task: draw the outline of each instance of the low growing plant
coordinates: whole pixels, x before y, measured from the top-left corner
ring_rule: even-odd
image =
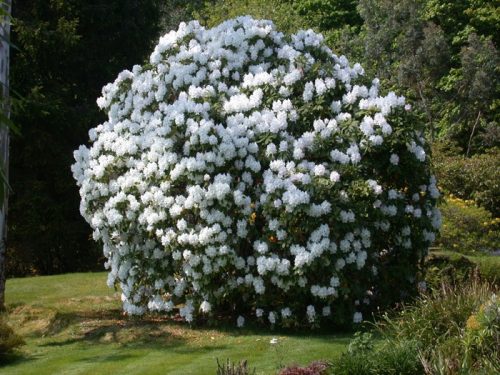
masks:
[[[394,317],[387,314],[377,324],[378,329],[396,343],[413,339],[417,344],[418,352],[422,368],[429,374],[462,374],[489,373],[490,369],[499,369],[500,347],[500,328],[498,322],[499,306],[494,286],[475,278],[463,284],[452,285],[444,284],[438,289],[430,291],[415,301],[414,305],[404,306]]]
[[[236,364],[232,362],[228,359],[224,363],[220,363],[217,358],[217,371],[216,375],[255,375],[255,367],[252,371],[248,366],[248,361],[244,360]]]
[[[418,341],[412,340],[394,340],[390,336],[375,345],[372,334],[368,333],[357,334],[350,344],[347,352],[343,353],[341,357],[333,361],[330,370],[331,375],[379,375],[383,374],[404,375],[414,375],[423,374],[423,368],[418,357],[419,353],[419,345]]]
[[[500,299],[496,294],[492,294],[489,300],[482,304],[479,309],[467,319],[466,327],[463,339],[465,349],[465,353],[463,361],[463,366],[469,368],[476,368],[478,363],[485,364],[500,373]]]
[[[331,374],[371,374],[375,375],[384,374],[430,374],[495,374],[500,372],[500,304],[494,286],[474,278],[461,284],[442,284],[440,288],[430,290],[425,293],[412,304],[402,306],[397,312],[386,314],[375,323],[376,332],[383,336],[383,340],[376,344],[371,333],[358,333],[349,346],[349,350],[331,364]]]
[[[315,361],[304,367],[302,367],[295,365],[289,366],[283,369],[279,373],[279,375],[322,375],[326,374],[329,366],[329,364],[324,361]]]

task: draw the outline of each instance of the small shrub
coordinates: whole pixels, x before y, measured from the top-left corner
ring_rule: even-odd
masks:
[[[11,352],[15,349],[23,345],[25,341],[21,337],[15,334],[13,329],[6,322],[3,317],[0,317],[0,356]]]
[[[500,256],[475,256],[473,257],[469,257],[477,266],[480,274],[482,278],[497,285],[500,283]]]
[[[500,249],[500,218],[494,218],[492,214],[484,208],[476,206],[473,201],[460,199],[450,194],[443,202],[440,207],[443,219],[443,223],[439,238],[436,244],[444,249],[470,254],[482,252],[488,253]]]
[[[411,339],[405,340],[385,340],[382,344],[381,348],[375,352],[374,359],[376,363],[375,367],[376,371],[372,374],[383,375],[417,375],[423,373],[423,367],[418,356],[420,348],[420,344],[418,341]]]
[[[255,374],[255,367],[252,371],[248,368],[248,364],[246,360],[241,361],[238,364],[232,363],[228,358],[226,362],[221,364],[217,358],[217,363],[218,369],[216,375],[250,375]]]
[[[500,373],[500,302],[494,293],[487,302],[480,306],[479,310],[470,315],[460,336],[450,337],[441,342],[426,353],[422,353],[421,360],[427,374],[496,374]]]
[[[464,283],[478,272],[478,268],[476,264],[465,256],[458,253],[431,253],[426,259],[426,275],[425,279],[427,288],[435,289],[440,287],[443,283],[450,284],[455,284]]]
[[[471,199],[481,206],[489,210],[496,217],[500,217],[500,167],[500,148],[491,149],[488,153],[474,155],[468,158],[462,155],[451,154],[446,152],[443,145],[436,144],[433,149],[433,164],[440,188],[446,193],[454,195],[462,199],[469,200]]]
[[[431,288],[439,288],[442,283],[449,284],[462,284],[475,277],[479,277],[484,280],[498,286],[500,279],[500,257],[493,255],[465,255],[455,252],[445,251],[447,252],[436,251],[430,253],[426,259],[425,264],[426,272],[424,289]]]
[[[349,375],[353,374],[362,375],[368,375],[373,374],[373,356],[368,353],[360,353],[354,354],[347,352],[341,355],[338,359],[333,362],[331,369],[330,374],[335,375]]]
[[[328,368],[328,364],[323,361],[315,361],[306,366],[307,367],[292,366],[282,369],[279,373],[279,375],[321,375],[326,374]]]
[[[348,347],[348,352],[352,354],[360,353],[364,353],[369,351],[373,349],[374,345],[373,340],[373,335],[367,332],[363,333],[359,332],[355,332],[354,339],[350,343]]]

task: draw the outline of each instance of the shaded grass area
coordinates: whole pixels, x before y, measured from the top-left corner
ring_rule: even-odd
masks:
[[[26,341],[26,345],[15,354],[0,359],[0,373],[5,374],[204,374],[216,374],[216,358],[236,361],[247,359],[251,368],[256,367],[256,374],[275,374],[278,364],[305,364],[317,359],[333,359],[345,350],[352,336],[348,334],[334,334],[321,332],[301,333],[275,332],[249,328],[241,329],[224,326],[216,328],[190,327],[186,324],[154,316],[138,319],[122,316],[119,293],[106,287],[106,273],[81,273],[8,280],[6,297],[9,323]],[[279,345],[273,347],[268,342],[274,337],[278,337]]]

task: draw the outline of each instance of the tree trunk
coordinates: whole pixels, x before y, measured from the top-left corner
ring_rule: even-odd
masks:
[[[481,111],[479,111],[476,119],[472,129],[470,137],[468,143],[466,154],[467,157],[469,157],[471,146],[472,139],[474,135],[475,131],[480,119],[481,115]]]
[[[10,115],[9,96],[9,54],[10,26],[11,0],[3,0],[0,4],[4,9],[6,14],[1,18],[0,32],[1,36],[0,43],[0,90],[1,106],[0,110],[8,117]],[[0,209],[0,310],[5,310],[5,287],[6,277],[5,272],[7,224],[8,187],[3,190],[4,195]],[[8,181],[9,143],[9,129],[7,124],[1,124],[0,129],[0,161],[5,177],[5,185]]]
[[[435,134],[433,119],[431,112],[431,110],[423,93],[423,90],[420,83],[416,86],[418,86],[418,91],[424,106],[427,117],[429,124],[431,135],[431,141],[434,142]]]

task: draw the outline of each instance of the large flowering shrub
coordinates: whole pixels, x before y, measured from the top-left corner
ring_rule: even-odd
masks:
[[[179,314],[188,322],[200,315],[233,314],[240,326],[249,318],[259,318],[272,325],[317,324],[326,319],[361,321],[363,311],[374,305],[400,298],[416,288],[418,265],[439,226],[440,216],[435,204],[439,194],[429,168],[422,135],[402,96],[379,96],[378,79],[368,87],[362,85],[363,68],[358,64],[350,66],[346,58],[337,56],[323,43],[322,36],[308,30],[289,36],[276,31],[271,22],[242,17],[207,30],[193,20],[162,37],[146,65],[121,72],[115,82],[105,86],[97,104],[108,113],[109,120],[90,131],[91,148],[81,146],[75,153],[76,162],[72,169],[81,193],[81,212],[94,230],[94,238],[103,242],[109,275],[109,285],[120,284],[125,311],[133,315],[153,311]]]

